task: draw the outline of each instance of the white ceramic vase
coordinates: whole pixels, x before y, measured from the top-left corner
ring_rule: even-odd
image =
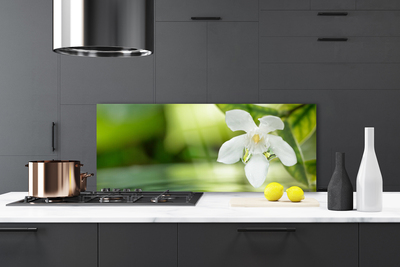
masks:
[[[374,127],[365,127],[365,146],[363,155],[362,159],[357,176],[356,189],[357,192],[356,197],[356,205],[358,211],[373,212],[378,212],[382,210],[382,200],[383,184],[382,177],[379,166],[374,147]]]

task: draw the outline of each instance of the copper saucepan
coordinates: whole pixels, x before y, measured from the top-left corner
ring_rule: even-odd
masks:
[[[82,190],[82,192],[86,190],[86,179],[94,174],[80,173],[80,167],[84,165],[79,163],[81,161],[67,160],[52,160],[50,161],[31,161],[25,166],[29,167],[29,196],[41,198],[71,197],[79,195]]]

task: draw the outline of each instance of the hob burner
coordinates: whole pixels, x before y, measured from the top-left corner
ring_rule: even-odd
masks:
[[[100,198],[99,202],[103,203],[118,202],[122,202],[123,198],[121,197],[104,197]]]

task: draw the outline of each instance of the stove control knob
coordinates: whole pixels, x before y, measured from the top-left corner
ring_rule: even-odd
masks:
[[[125,188],[124,187],[123,192],[129,192],[132,191],[128,188]]]
[[[120,192],[121,190],[122,189],[114,188],[113,191],[116,192]]]
[[[110,192],[110,188],[103,188],[102,187],[101,192]]]

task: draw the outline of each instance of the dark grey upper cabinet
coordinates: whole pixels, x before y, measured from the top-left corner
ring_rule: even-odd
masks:
[[[191,21],[193,17],[219,17],[225,21],[258,21],[258,0],[156,0],[156,21]]]
[[[168,102],[172,103],[185,102],[206,102],[207,98],[207,37],[207,22],[190,23],[178,22],[169,22],[165,23],[156,23],[156,103]]]
[[[62,55],[60,62],[61,71],[60,74],[61,96],[61,104],[86,104],[109,103],[153,103],[154,99],[154,84],[153,80],[154,74],[153,68],[154,62],[154,56],[126,58],[94,58],[71,56],[66,56]]]
[[[399,89],[400,81],[397,74],[400,68],[400,64],[392,64],[400,62],[400,52],[398,48],[400,44],[400,11],[357,11],[341,12],[337,11],[329,12],[305,11],[260,11],[260,89],[313,90],[334,90],[338,89],[353,90],[378,90],[387,89],[394,90]],[[314,3],[319,5],[334,4],[351,2],[352,1],[311,1],[311,8]]]
[[[57,122],[57,55],[52,52],[52,0],[31,1],[27,0],[14,0],[12,1],[2,1],[0,11],[0,63],[0,155],[46,155],[57,157],[57,152],[52,151],[52,122]]]
[[[349,11],[347,16],[319,16],[317,11],[260,11],[260,36],[304,36],[327,37],[369,36],[400,36],[400,11]]]
[[[258,22],[210,22],[208,25],[208,49],[207,60],[208,66],[207,93],[208,95],[207,100],[212,103],[223,102],[240,102],[245,103],[258,102]]]
[[[156,103],[173,102],[177,103],[182,102],[202,103],[209,102],[257,102],[258,98],[258,22],[250,22],[258,20],[258,6],[257,1],[233,1],[229,0],[207,1],[194,0],[188,1],[173,0],[169,1],[157,1],[157,5],[156,42]],[[192,16],[199,17],[222,17],[219,21],[207,20],[190,20]],[[182,19],[177,18],[174,14],[180,15]]]

